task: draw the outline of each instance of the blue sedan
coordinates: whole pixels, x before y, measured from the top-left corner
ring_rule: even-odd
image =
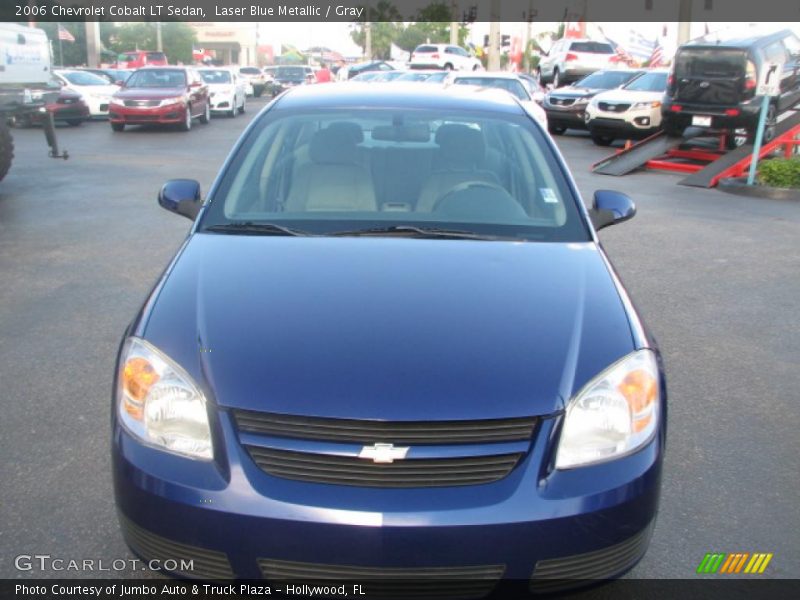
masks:
[[[620,193],[600,190],[587,210],[554,143],[515,98],[499,90],[439,89],[412,82],[391,87],[347,83],[294,88],[267,106],[242,135],[204,200],[195,180],[170,180],[159,191],[160,206],[194,220],[188,237],[127,330],[119,350],[112,410],[115,496],[122,531],[133,552],[146,559],[158,559],[180,577],[264,579],[271,581],[368,580],[381,576],[421,589],[481,595],[509,580],[537,592],[619,576],[634,566],[646,552],[657,511],[666,432],[666,386],[659,352],[598,241],[596,230],[635,216],[634,202]]]

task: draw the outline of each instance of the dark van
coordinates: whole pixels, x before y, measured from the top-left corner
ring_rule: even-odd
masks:
[[[778,114],[790,108],[800,101],[800,39],[788,29],[767,35],[753,35],[712,41],[709,36],[688,42],[678,49],[668,81],[667,91],[662,106],[663,126],[669,136],[681,136],[687,126],[693,126],[717,130],[746,129],[747,143],[754,143],[761,101],[755,94],[760,72],[769,63],[783,62],[780,95],[774,98],[770,104],[764,137],[767,141],[774,137]],[[729,136],[731,144],[734,136]]]

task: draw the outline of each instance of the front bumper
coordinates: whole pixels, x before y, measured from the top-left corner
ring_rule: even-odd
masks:
[[[586,129],[585,120],[585,111],[587,107],[586,103],[564,107],[554,106],[546,100],[542,105],[548,118],[548,122],[552,125],[578,129]]]
[[[110,97],[95,97],[88,95],[84,95],[84,100],[88,107],[91,117],[103,117],[108,116],[110,105]]]
[[[652,109],[645,108],[641,109],[629,109],[622,113],[615,113],[590,107],[587,111],[587,127],[591,132],[608,135],[612,134],[619,137],[640,138],[649,136],[661,128],[661,118],[660,113]]]
[[[117,105],[112,105],[109,114],[109,119],[112,123],[135,124],[174,124],[183,123],[185,119],[187,107],[182,104],[178,103],[162,107],[128,107]]]
[[[663,447],[663,424],[657,436],[638,452],[615,461],[572,470],[548,472],[550,446],[561,417],[543,418],[525,457],[505,478],[493,483],[455,487],[419,488],[366,488],[295,481],[272,476],[259,469],[244,449],[228,411],[218,411],[215,462],[187,460],[141,444],[116,422],[113,431],[112,458],[116,501],[125,537],[132,549],[143,558],[179,559],[183,555],[197,558],[192,571],[179,571],[178,575],[203,578],[277,578],[276,572],[328,573],[381,572],[446,569],[490,569],[497,577],[536,586],[556,584],[566,578],[597,579],[616,577],[633,566],[645,552],[658,505]]]
[[[210,98],[210,110],[213,112],[230,111],[231,107],[233,107],[235,103],[235,96],[231,95],[215,95]]]

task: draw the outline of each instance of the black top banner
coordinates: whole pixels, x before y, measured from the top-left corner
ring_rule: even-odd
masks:
[[[204,21],[323,22],[406,21],[437,20],[442,21],[561,22],[566,21],[673,22],[682,21],[705,22],[773,22],[800,23],[800,0],[333,0],[288,1],[280,0],[1,0],[0,5],[0,21],[76,22],[81,21]]]

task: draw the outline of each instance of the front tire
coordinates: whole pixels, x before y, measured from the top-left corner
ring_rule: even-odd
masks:
[[[180,124],[180,129],[185,132],[191,131],[192,126],[191,105],[187,105],[185,109],[185,115],[184,122]]]
[[[125,123],[117,123],[111,122],[110,124],[112,131],[116,132],[120,132],[124,131],[125,127]]]
[[[244,97],[243,96],[241,105],[238,110],[240,114],[244,114],[246,109],[246,97]]]
[[[552,124],[548,123],[548,130],[550,134],[557,135],[561,135],[565,132],[567,128],[565,126]]]
[[[562,85],[562,80],[561,75],[558,68],[555,68],[553,74],[552,83],[554,88],[558,88]]]
[[[200,123],[204,124],[208,124],[210,121],[210,105],[207,101],[205,107],[203,114],[199,117],[199,119]]]
[[[444,69],[448,71],[452,71],[454,68],[452,64],[451,63],[447,63],[444,65]]]
[[[604,135],[592,133],[591,136],[592,140],[596,145],[604,147],[610,146],[614,140],[614,136],[608,135]]]

